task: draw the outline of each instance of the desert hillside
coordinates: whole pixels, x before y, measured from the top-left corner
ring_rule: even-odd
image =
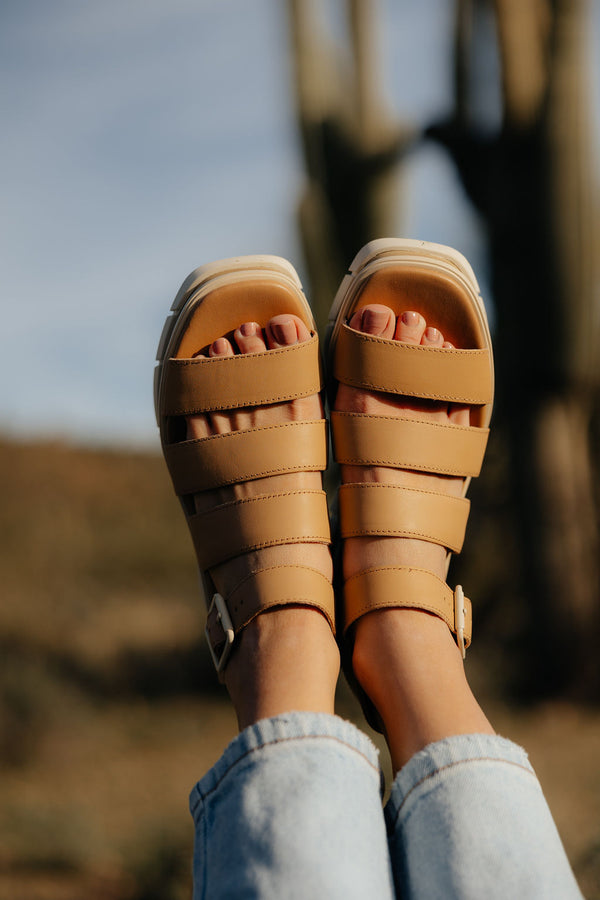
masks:
[[[190,897],[191,820],[187,810],[187,793],[235,733],[235,719],[212,671],[202,638],[203,616],[197,596],[197,576],[188,535],[161,458],[151,454],[82,449],[60,444],[29,444],[0,439],[0,565],[2,602],[0,606],[0,900],[182,900]],[[497,666],[488,661],[502,657],[502,648],[490,646],[489,628],[484,639],[475,643],[468,662],[469,672],[498,731],[528,747],[585,895],[600,900],[600,711],[556,702],[527,708],[506,702]],[[361,720],[356,704],[342,685],[339,698],[341,714]]]

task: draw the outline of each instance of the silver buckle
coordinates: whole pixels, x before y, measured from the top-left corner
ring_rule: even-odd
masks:
[[[208,612],[205,632],[211,656],[217,672],[219,674],[223,671],[229,658],[234,640],[235,636],[234,628],[223,597],[218,593],[214,593]],[[217,613],[216,617],[223,631],[225,640],[223,648],[220,655],[217,655],[214,649],[210,638],[208,626],[208,620],[216,606]]]
[[[463,659],[466,657],[466,651],[464,638],[465,616],[465,612],[464,593],[461,585],[457,585],[454,592],[454,626],[456,634],[456,640]]]

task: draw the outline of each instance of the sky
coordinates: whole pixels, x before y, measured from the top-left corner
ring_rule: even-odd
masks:
[[[306,276],[294,216],[304,177],[294,111],[285,0],[2,0],[0,7],[0,209],[0,350],[0,433],[18,437],[65,438],[79,442],[154,447],[158,444],[151,397],[155,349],[171,302],[187,273],[201,264],[237,254],[270,253],[285,256]],[[452,4],[446,0],[380,0],[380,61],[391,113],[418,127],[449,112],[451,101],[448,25]],[[454,245],[468,256],[485,290],[485,250],[481,230],[444,155],[430,146],[412,157],[407,172],[407,197],[397,234]],[[322,0],[331,35],[339,34],[340,0]],[[594,4],[593,35],[597,45],[600,34],[598,7]],[[498,109],[487,101],[491,125]]]

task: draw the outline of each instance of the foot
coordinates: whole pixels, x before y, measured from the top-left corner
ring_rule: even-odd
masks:
[[[412,754],[427,744],[452,734],[493,731],[468,688],[460,653],[448,628],[442,620],[425,612],[406,609],[376,610],[359,619],[355,626],[353,664],[355,675],[382,718],[395,769],[400,768]],[[400,565],[426,569],[446,580],[446,548],[423,540],[389,537],[348,538],[344,544],[343,565],[345,579],[369,568]],[[440,402],[427,401],[363,390],[340,383],[334,407],[339,411],[430,419],[434,422],[469,425],[469,408]],[[418,312],[407,310],[397,318],[387,306],[370,305],[356,312],[349,323],[352,328],[373,335],[414,344],[451,348],[436,323],[428,323]],[[391,483],[458,496],[462,493],[463,479],[381,467],[342,466],[342,483],[374,482]]]
[[[324,617],[316,610],[303,607],[286,607],[262,613],[243,630],[225,672],[225,682],[234,703],[241,729],[261,718],[292,711],[312,711],[333,713],[334,693],[339,669],[339,656],[332,632]],[[187,418],[187,439],[197,439],[216,434],[295,421],[321,419],[323,414],[320,396],[315,395],[280,404],[193,416]],[[240,556],[211,570],[211,576],[218,591],[226,596],[252,571],[258,568],[282,565],[304,565],[316,569],[331,581],[332,565],[329,548],[320,544],[291,544],[267,548]],[[232,341],[224,337],[215,340],[208,350],[211,358],[280,349],[310,339],[310,333],[300,318],[292,315],[279,315],[269,320],[264,331],[254,322],[243,323],[235,332]],[[228,501],[281,491],[321,490],[321,475],[317,472],[303,472],[268,477],[197,494],[195,498],[196,510],[201,512]]]

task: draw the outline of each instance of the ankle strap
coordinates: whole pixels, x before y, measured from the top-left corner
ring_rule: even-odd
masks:
[[[466,647],[471,643],[472,627],[471,603],[459,585],[454,592],[443,580],[427,570],[408,567],[383,567],[362,571],[345,582],[345,614],[344,631],[362,616],[376,609],[395,608],[407,608],[426,611],[442,619],[455,637],[463,655]]]
[[[299,606],[315,609],[324,615],[335,635],[335,609],[333,589],[328,579],[318,570],[299,565],[283,565],[263,569],[249,574],[225,599],[220,593],[214,593],[208,611],[205,631],[214,664],[219,674],[224,671],[236,639],[241,632],[256,616],[270,609],[288,606]]]

